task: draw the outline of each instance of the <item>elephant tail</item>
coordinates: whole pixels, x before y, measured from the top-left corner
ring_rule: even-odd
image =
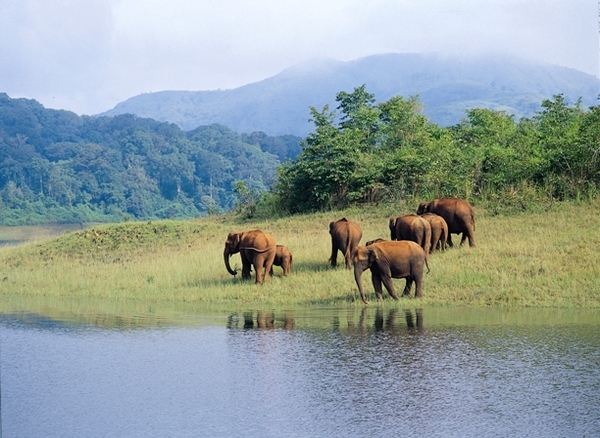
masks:
[[[431,273],[430,272],[430,269],[427,258],[425,258],[425,264],[427,268],[427,274]]]
[[[351,252],[351,244],[352,238],[351,233],[349,228],[348,230],[346,242],[346,248],[344,256],[347,261],[351,255],[350,250]]]

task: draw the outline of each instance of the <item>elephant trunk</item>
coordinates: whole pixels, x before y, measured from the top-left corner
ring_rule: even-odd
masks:
[[[361,268],[355,265],[354,272],[356,284],[357,284],[361,298],[364,304],[368,304],[368,302],[365,297],[364,292],[362,280],[362,272],[363,272]]]
[[[228,248],[226,247],[225,246],[224,255],[224,260],[227,271],[232,275],[237,275],[237,271],[233,270],[230,265],[229,259],[230,259],[231,254]]]

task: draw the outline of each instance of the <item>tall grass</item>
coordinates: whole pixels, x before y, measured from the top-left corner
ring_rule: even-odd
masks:
[[[328,262],[331,250],[328,223],[344,216],[360,224],[363,230],[363,242],[378,237],[389,238],[388,219],[390,215],[408,213],[409,209],[386,206],[254,221],[227,216],[222,216],[186,221],[163,221],[109,225],[71,232],[47,241],[0,249],[0,303],[22,297],[125,300],[138,300],[144,303],[186,302],[200,305],[274,308],[284,306],[362,306],[352,271],[344,269],[342,255],[338,255],[338,268],[331,268]],[[509,216],[492,216],[477,208],[476,236],[477,248],[452,248],[443,253],[437,252],[430,257],[431,272],[424,279],[423,300],[402,298],[402,305],[406,307],[447,305],[600,308],[600,203],[582,204],[568,203],[554,204],[550,211]],[[259,286],[228,274],[223,263],[223,245],[228,232],[260,228],[273,235],[279,243],[288,246],[295,255],[292,275],[284,278],[279,266],[266,284]],[[371,305],[377,305],[368,271],[363,278]],[[386,293],[381,306],[397,306]],[[232,265],[242,267],[238,254],[231,258]],[[405,280],[394,280],[398,291],[402,290]]]

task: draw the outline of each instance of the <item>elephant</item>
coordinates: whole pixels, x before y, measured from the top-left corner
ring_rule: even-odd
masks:
[[[284,276],[290,275],[292,266],[292,261],[293,257],[291,252],[286,246],[280,245],[276,245],[276,254],[273,262],[273,266],[278,266],[282,267]],[[273,269],[271,266],[270,275],[273,275]]]
[[[424,213],[420,216],[429,222],[431,229],[431,238],[430,253],[434,253],[436,250],[439,242],[441,251],[445,251],[448,237],[449,236],[447,223],[444,218],[434,213]]]
[[[362,281],[363,270],[370,269],[372,274],[372,281],[378,300],[382,300],[382,282],[393,299],[398,300],[398,296],[392,282],[392,278],[406,278],[406,285],[403,292],[403,296],[409,296],[413,281],[416,289],[415,298],[422,298],[422,285],[424,266],[429,268],[423,248],[413,241],[402,240],[400,241],[384,241],[373,243],[369,246],[358,246],[353,255],[354,275],[363,303],[368,304],[364,292]]]
[[[436,199],[430,202],[423,202],[418,206],[417,214],[430,213],[434,213],[443,217],[447,224],[449,233],[448,236],[448,245],[453,246],[451,234],[462,234],[460,246],[462,246],[468,237],[470,247],[476,247],[474,236],[475,222],[475,211],[469,202],[459,198],[445,197]]]
[[[256,284],[263,284],[263,267],[264,269],[264,280],[266,283],[276,255],[276,242],[274,237],[260,230],[252,230],[238,233],[230,232],[225,243],[224,254],[224,261],[228,272],[232,275],[237,275],[237,271],[232,270],[230,266],[229,259],[231,255],[240,252],[242,263],[242,279],[250,279],[251,265],[253,265],[256,273]]]
[[[419,244],[425,252],[427,260],[431,243],[431,227],[428,221],[417,215],[408,214],[397,217],[390,218],[389,222],[389,226],[391,234],[391,240],[410,240]]]
[[[332,246],[332,251],[330,259],[331,265],[333,267],[337,266],[337,254],[338,250],[344,255],[345,259],[346,268],[350,269],[352,261],[352,254],[358,245],[362,237],[362,231],[359,225],[344,218],[343,218],[335,222],[331,222],[329,226],[329,232],[331,236]]]

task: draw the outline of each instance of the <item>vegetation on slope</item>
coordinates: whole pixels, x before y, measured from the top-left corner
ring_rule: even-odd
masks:
[[[243,181],[249,190],[266,191],[273,182],[280,161],[299,153],[299,138],[290,136],[270,137],[260,132],[240,135],[221,125],[202,126],[184,133],[177,125],[136,117],[129,114],[113,117],[81,117],[71,112],[46,109],[34,100],[12,99],[0,93],[0,225],[22,225],[26,224],[112,222],[121,221],[125,218],[143,219],[196,217],[200,215],[228,210],[235,204],[234,188],[237,181]]]
[[[430,122],[423,114],[419,98],[398,96],[377,104],[364,85],[350,93],[338,92],[336,110],[310,108],[315,130],[299,145],[299,139],[290,136],[268,137],[264,133],[238,134],[223,126],[211,125],[185,132],[174,125],[128,115],[113,117],[80,117],[65,111],[46,110],[36,102],[0,96],[0,224],[80,223],[169,218],[187,218],[223,212],[233,208],[250,216],[283,216],[287,214],[347,208],[351,206],[446,196],[460,196],[492,212],[536,211],[558,200],[593,200],[600,191],[600,108],[568,104],[561,94],[542,102],[542,112],[530,119],[516,120],[505,112],[482,109],[469,110],[465,121],[446,129]]]
[[[443,128],[431,123],[422,115],[419,99],[415,97],[406,99],[399,96],[375,105],[375,98],[362,85],[351,93],[341,92],[337,95],[338,111],[331,111],[327,106],[321,111],[311,107],[315,131],[308,136],[300,155],[279,168],[276,186],[265,199],[264,206],[269,213],[279,210],[290,213],[346,208],[353,205],[452,196],[466,198],[476,205],[485,206],[491,213],[541,210],[557,200],[593,200],[600,190],[600,106],[584,109],[580,104],[568,105],[561,94],[542,102],[542,111],[533,118],[516,121],[505,112],[482,109],[469,110],[463,123],[449,128]]]

